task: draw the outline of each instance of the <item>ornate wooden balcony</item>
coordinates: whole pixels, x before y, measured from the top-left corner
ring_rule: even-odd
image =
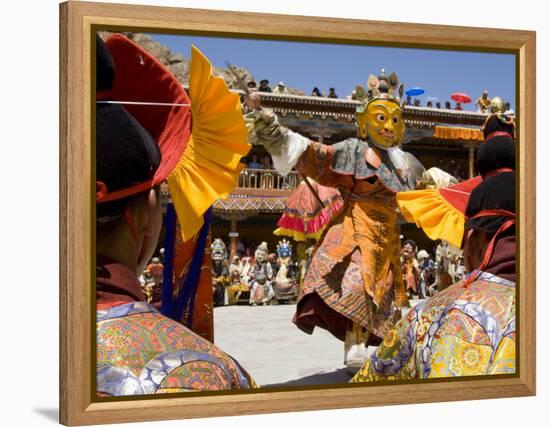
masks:
[[[216,215],[224,219],[231,220],[242,220],[260,213],[277,214],[282,213],[288,197],[300,182],[300,178],[297,172],[293,171],[288,176],[284,177],[279,174],[273,169],[260,169],[246,168],[241,173],[239,178],[238,187],[225,199],[221,199],[215,202],[213,208]]]
[[[239,189],[244,189],[265,190],[269,192],[274,191],[290,191],[294,190],[301,180],[295,170],[285,177],[279,175],[275,169],[258,169],[246,168],[241,173],[239,177]]]

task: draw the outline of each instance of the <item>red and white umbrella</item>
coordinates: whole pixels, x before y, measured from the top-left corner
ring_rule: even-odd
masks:
[[[451,97],[454,101],[459,102],[466,104],[471,103],[472,101],[470,97],[466,94],[457,92],[452,94]]]

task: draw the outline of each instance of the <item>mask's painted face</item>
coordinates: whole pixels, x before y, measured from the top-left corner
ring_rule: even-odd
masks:
[[[215,261],[222,261],[225,259],[225,255],[224,251],[213,251],[212,254],[212,260]]]
[[[402,112],[399,104],[392,101],[382,99],[371,102],[368,106],[365,112],[357,115],[357,119],[361,137],[364,138],[368,137],[376,144],[381,147],[386,148],[399,145],[403,137],[404,131],[404,123],[402,117]]]
[[[255,252],[255,260],[260,263],[267,261],[267,259],[268,253],[260,249],[257,249]]]
[[[225,260],[227,254],[226,253],[226,249],[225,245],[222,240],[218,239],[215,239],[211,246],[212,254],[212,260],[218,262]]]

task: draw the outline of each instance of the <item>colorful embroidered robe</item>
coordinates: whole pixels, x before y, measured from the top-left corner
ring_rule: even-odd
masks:
[[[489,273],[474,271],[475,279],[466,288],[463,281],[459,282],[414,307],[385,338],[382,343],[360,371],[353,377],[352,382],[367,382],[421,378],[431,378],[501,374],[512,374],[516,372],[515,353],[515,283]]]
[[[102,396],[116,396],[169,393],[191,391],[204,391],[244,389],[256,386],[253,380],[235,360],[208,341],[200,337],[182,325],[162,315],[152,306],[144,302],[130,302],[122,305],[99,307],[97,313],[97,395]]]

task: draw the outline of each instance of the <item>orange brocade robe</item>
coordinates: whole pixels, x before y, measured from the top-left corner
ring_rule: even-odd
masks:
[[[375,337],[383,338],[393,324],[394,308],[408,305],[400,262],[400,237],[395,192],[389,189],[376,174],[360,180],[354,175],[335,172],[333,168],[335,147],[312,142],[299,159],[296,168],[300,173],[314,179],[322,185],[338,188],[344,198],[344,205],[328,227],[316,248],[300,294],[294,321],[298,327],[307,333],[312,333],[315,325],[326,329],[339,339],[344,340],[346,331],[353,322],[361,325]],[[388,285],[388,277],[391,271],[393,281]],[[353,153],[362,153],[361,150],[347,150]],[[385,178],[391,172],[385,170]],[[363,150],[367,143],[361,142]]]

